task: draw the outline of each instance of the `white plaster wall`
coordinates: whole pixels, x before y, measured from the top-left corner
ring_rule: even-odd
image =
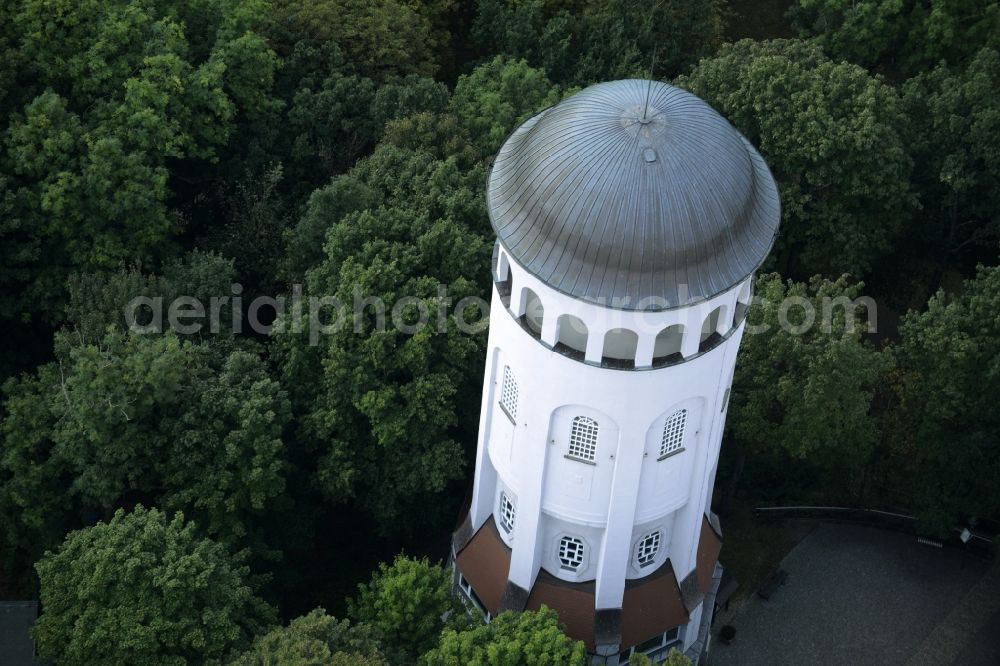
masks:
[[[724,420],[723,399],[731,380],[742,329],[729,331],[738,294],[749,295],[749,280],[704,303],[672,311],[643,313],[616,310],[586,303],[553,290],[499,252],[499,266],[509,265],[513,283],[508,311],[494,288],[472,510],[473,528],[478,528],[495,508],[501,485],[517,497],[510,579],[529,591],[541,566],[557,577],[573,581],[597,579],[597,608],[620,608],[625,579],[649,574],[658,567],[636,568],[633,562],[635,541],[653,525],[662,525],[665,533],[659,562],[669,557],[679,580],[693,570],[702,517],[709,502]],[[600,367],[604,333],[621,327],[638,333],[637,369],[627,370]],[[565,457],[572,418],[577,415],[591,416],[601,425],[594,465]],[[556,324],[562,314],[579,318],[587,326],[586,363],[553,351],[558,335]],[[685,328],[680,346],[686,360],[676,365],[650,369],[656,337],[664,328],[679,324]],[[554,551],[561,532],[584,536],[588,549],[587,567],[576,574],[559,569]],[[689,409],[683,452],[658,461],[663,421],[679,408]],[[514,424],[498,405],[504,366],[509,366],[518,380],[519,401]],[[697,354],[705,319],[718,307],[724,308],[714,329],[728,339],[706,353]],[[543,312],[539,336],[528,332],[514,316],[524,314],[527,295],[535,294]]]

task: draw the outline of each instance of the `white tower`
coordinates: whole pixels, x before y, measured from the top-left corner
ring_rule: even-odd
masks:
[[[505,610],[554,608],[572,637],[585,641],[597,663],[624,664],[637,649],[657,658],[676,645],[696,659],[703,653],[721,568],[716,564],[722,537],[711,499],[730,388],[755,271],[768,254],[778,230],[779,202],[774,180],[759,154],[730,124],[696,96],[663,83],[629,80],[594,85],[529,119],[508,138],[495,160],[487,186],[487,203],[498,240],[493,259],[494,287],[473,493],[468,514],[452,540],[457,586],[489,617]]]

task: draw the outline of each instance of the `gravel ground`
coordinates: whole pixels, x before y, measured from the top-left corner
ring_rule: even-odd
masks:
[[[923,648],[925,639],[972,591],[974,599],[1000,596],[1000,589],[984,594],[978,583],[995,587],[996,575],[987,576],[989,563],[955,549],[939,549],[918,544],[910,536],[868,528],[822,523],[790,552],[781,565],[788,573],[787,582],[767,602],[754,595],[740,608],[715,623],[713,634],[725,623],[733,624],[738,633],[730,646],[713,639],[708,663],[712,666],[755,666],[840,664],[890,666],[902,664]],[[995,637],[1000,619],[990,612],[976,625],[954,637],[964,648],[955,651],[955,664],[1000,664]]]
[[[998,611],[981,627],[972,640],[967,643],[959,657],[954,663],[966,666],[996,666],[1000,661],[1000,611]]]

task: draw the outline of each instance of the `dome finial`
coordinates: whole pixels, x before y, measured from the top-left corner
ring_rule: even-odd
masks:
[[[640,122],[645,125],[648,122],[647,115],[649,103],[649,99],[652,86],[653,76],[657,53],[657,47],[654,46],[649,75],[647,78],[647,88],[643,112]]]

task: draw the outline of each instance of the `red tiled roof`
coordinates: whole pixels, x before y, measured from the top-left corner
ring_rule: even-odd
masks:
[[[722,545],[721,539],[711,526],[706,515],[703,519],[696,559],[697,576],[700,590],[704,595],[708,591]]]
[[[660,568],[643,578],[626,581],[622,612],[622,647],[627,648],[686,623],[689,618],[671,562],[667,560]],[[457,555],[456,565],[489,611],[496,615],[506,586],[510,564],[511,551],[502,541],[492,516]],[[539,574],[526,603],[525,610],[537,610],[544,605],[556,611],[569,636],[585,643],[590,650],[594,650],[595,582],[571,583],[559,579],[543,569]],[[721,540],[705,518],[702,525],[696,560],[696,574],[699,587],[704,595],[708,590],[721,546]]]
[[[531,591],[526,606],[526,610],[538,610],[543,604],[559,613],[560,620],[566,627],[566,634],[575,639],[583,641],[591,651],[594,647],[595,582],[572,583],[560,580],[545,570],[541,570]]]
[[[496,615],[507,582],[510,564],[511,552],[501,539],[492,516],[457,555],[456,564],[460,572],[471,585],[490,613]]]
[[[643,578],[627,581],[624,596],[622,622],[622,647],[627,648],[686,623],[688,616],[672,566],[669,560],[653,573]]]

